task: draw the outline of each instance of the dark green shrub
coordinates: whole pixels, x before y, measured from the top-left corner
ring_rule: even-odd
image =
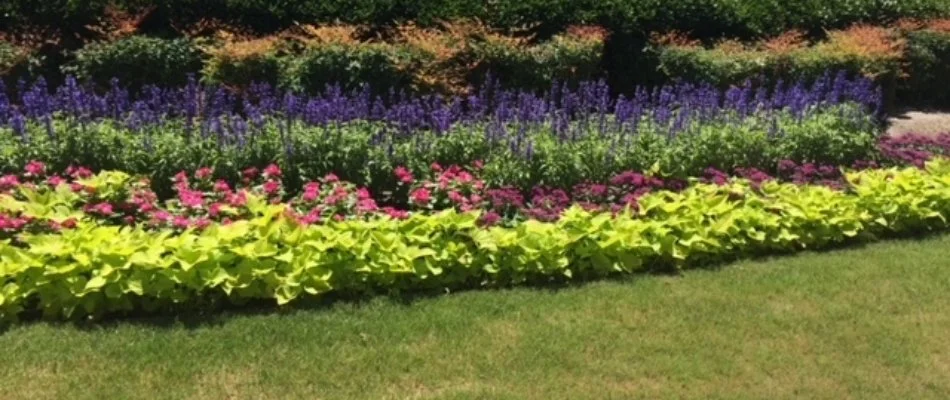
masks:
[[[89,45],[76,52],[74,61],[63,68],[64,72],[76,75],[80,79],[105,85],[113,78],[117,78],[125,85],[136,89],[147,84],[158,84],[164,86],[182,85],[186,82],[188,74],[198,72],[201,67],[201,58],[199,52],[192,42],[184,39],[167,39],[139,36],[133,36],[112,42],[102,42]]]
[[[312,46],[308,46],[300,55],[296,55],[287,60],[282,79],[284,85],[297,90],[311,93],[323,90],[330,84],[339,84],[345,89],[354,89],[366,85],[377,91],[397,90],[411,88],[413,81],[413,64],[417,62],[417,55],[400,46],[373,43],[345,44],[331,43]]]
[[[474,58],[481,61],[477,68],[473,71],[470,80],[474,85],[481,85],[488,73],[504,87],[531,90],[547,90],[553,82],[562,82],[573,86],[582,81],[589,81],[599,78],[602,74],[601,62],[603,57],[605,33],[593,28],[579,28],[564,35],[556,35],[550,40],[533,45],[524,45],[512,40],[491,40],[474,44]]]
[[[898,95],[901,102],[910,105],[944,107],[950,106],[950,32],[925,31],[908,33],[907,60],[907,78],[901,82]]]

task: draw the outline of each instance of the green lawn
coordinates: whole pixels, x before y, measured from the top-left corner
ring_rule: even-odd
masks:
[[[857,249],[738,263],[713,271],[692,271],[679,276],[642,276],[620,282],[602,282],[560,290],[534,289],[465,292],[403,304],[386,299],[278,314],[224,314],[197,325],[156,320],[115,322],[92,328],[60,324],[30,323],[13,327],[0,336],[0,399],[330,399],[425,398],[578,399],[679,398],[762,399],[785,398],[832,399],[950,399],[950,236],[922,240],[890,242]]]

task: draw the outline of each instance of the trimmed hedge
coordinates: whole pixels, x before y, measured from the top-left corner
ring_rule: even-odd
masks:
[[[58,233],[23,235],[18,242],[0,241],[0,319],[13,320],[24,313],[42,312],[48,318],[70,318],[121,311],[153,310],[168,306],[193,306],[209,298],[239,303],[262,298],[283,305],[304,296],[335,292],[360,293],[491,286],[595,278],[659,268],[687,268],[746,256],[814,249],[889,236],[945,230],[950,212],[950,163],[938,159],[922,170],[914,168],[849,172],[850,190],[834,190],[827,187],[738,180],[722,185],[696,183],[680,193],[659,192],[643,196],[632,219],[629,214],[589,213],[575,206],[554,223],[527,221],[511,227],[479,228],[477,214],[448,212],[413,216],[405,220],[382,219],[303,226],[285,216],[285,207],[250,198],[248,204],[254,219],[181,232],[100,226],[85,223]]]
[[[201,54],[191,41],[184,39],[165,39],[142,36],[132,36],[111,42],[94,43],[86,46],[76,52],[74,61],[63,68],[65,73],[72,74],[83,80],[95,82],[104,86],[116,77],[123,85],[136,89],[148,84],[164,86],[185,85],[189,74],[197,73],[201,68]]]
[[[358,40],[348,26],[309,28],[317,37],[292,38],[268,37],[250,40],[224,41],[205,47],[208,58],[203,73],[205,82],[241,87],[253,82],[279,83],[283,87],[310,93],[321,91],[329,84],[339,84],[345,89],[355,89],[367,84],[378,92],[406,90],[452,94],[466,93],[473,87],[482,87],[491,76],[502,87],[540,91],[549,89],[553,82],[562,82],[576,88],[579,82],[593,80],[602,76],[601,64],[606,33],[594,27],[573,27],[567,32],[538,43],[513,36],[500,34],[478,24],[462,22],[444,25],[444,31],[402,26],[397,37],[388,42]],[[321,38],[333,34],[344,37]]]
[[[950,106],[950,65],[950,31],[946,32],[924,30],[908,34],[907,54],[906,59],[907,79],[900,83],[898,95],[901,103],[911,105],[945,107]]]
[[[477,18],[490,25],[506,28],[537,24],[542,31],[555,32],[571,24],[595,22],[628,32],[676,29],[690,31],[703,36],[747,36],[779,33],[792,29],[819,32],[826,28],[842,27],[857,22],[883,23],[902,18],[924,18],[950,15],[950,4],[943,0],[911,0],[891,1],[869,0],[562,0],[366,0],[357,2],[340,0],[266,1],[258,0],[55,0],[9,0],[0,5],[0,25],[35,24],[57,26],[72,31],[79,31],[103,15],[109,3],[120,9],[139,9],[154,7],[154,18],[177,24],[207,18],[214,18],[252,28],[261,32],[272,32],[300,23],[329,23],[337,21],[378,26],[407,21],[429,24],[461,18]]]

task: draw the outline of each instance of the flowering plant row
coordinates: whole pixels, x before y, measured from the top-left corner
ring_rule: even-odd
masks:
[[[511,225],[483,226],[483,211],[418,213],[402,218],[347,219],[308,224],[297,214],[288,213],[287,204],[270,204],[267,193],[246,192],[246,219],[208,223],[203,229],[175,230],[138,225],[131,227],[79,222],[74,228],[51,232],[25,233],[0,241],[0,319],[16,319],[24,313],[41,312],[52,319],[190,305],[210,297],[236,302],[259,299],[288,303],[302,296],[328,293],[458,288],[518,284],[526,282],[593,278],[654,268],[687,267],[744,256],[811,249],[887,236],[947,229],[950,212],[950,163],[942,159],[929,162],[924,168],[876,169],[848,173],[842,178],[849,190],[837,190],[826,186],[740,178],[718,183],[695,183],[680,191],[659,190],[637,197],[637,207],[614,213],[571,206],[552,222],[529,220]],[[419,203],[432,205],[442,198],[422,194],[432,183],[411,183]],[[58,206],[31,207],[43,203],[36,197],[22,212],[70,213]],[[339,197],[337,190],[313,189],[308,199]],[[108,186],[95,186],[94,195],[107,197],[112,193]],[[60,184],[57,194],[90,192],[85,187],[75,192]],[[115,179],[115,175],[101,174],[97,179]],[[640,180],[632,175],[625,182]]]
[[[564,189],[589,181],[603,181],[626,170],[648,170],[656,164],[663,175],[684,178],[697,175],[710,166],[729,171],[737,167],[753,167],[772,173],[780,160],[841,165],[875,157],[874,146],[879,127],[874,112],[879,104],[879,93],[869,81],[830,74],[813,85],[797,83],[769,90],[749,84],[723,92],[713,87],[684,84],[640,91],[632,98],[612,97],[605,84],[589,83],[575,90],[558,86],[545,95],[497,90],[489,86],[477,95],[463,98],[412,97],[374,98],[367,92],[346,93],[334,88],[318,96],[307,97],[259,86],[240,97],[196,84],[177,89],[149,89],[136,100],[118,86],[102,95],[71,82],[52,93],[42,84],[22,88],[17,100],[5,101],[0,91],[0,172],[16,172],[29,160],[40,160],[59,171],[71,165],[83,165],[95,170],[117,170],[149,177],[161,199],[176,195],[164,184],[180,171],[214,167],[231,184],[241,180],[234,167],[279,164],[286,170],[281,180],[289,194],[301,193],[307,180],[331,173],[379,194],[398,189],[391,170],[402,165],[418,171],[433,163],[467,165],[479,159],[485,162],[484,179],[494,186],[514,186],[523,191],[541,185]]]
[[[253,217],[249,202],[258,201],[285,206],[288,217],[304,225],[356,219],[365,220],[380,216],[404,220],[412,214],[451,209],[461,212],[482,211],[479,221],[481,226],[510,225],[526,220],[555,221],[574,203],[588,211],[608,211],[615,214],[628,209],[637,209],[639,197],[658,190],[681,191],[689,181],[657,177],[631,171],[621,173],[604,182],[584,182],[568,190],[539,186],[527,194],[513,187],[491,187],[481,176],[485,164],[479,161],[467,168],[456,165],[444,167],[434,162],[426,173],[432,178],[416,178],[412,171],[402,166],[395,168],[393,174],[400,188],[387,198],[388,203],[405,204],[406,208],[379,205],[368,189],[342,180],[333,173],[304,184],[302,192],[288,198],[281,183],[283,171],[273,164],[263,169],[248,168],[240,172],[241,180],[233,186],[224,180],[215,178],[215,170],[205,167],[190,174],[182,171],[174,176],[172,186],[176,196],[164,202],[159,201],[146,179],[136,178],[121,172],[105,172],[95,175],[85,167],[70,167],[61,175],[48,173],[46,164],[31,160],[22,173],[0,176],[0,237],[14,237],[23,232],[55,232],[76,227],[78,223],[89,222],[102,225],[140,225],[150,229],[203,229],[214,223],[228,224]],[[748,179],[755,188],[764,182],[777,179],[798,184],[821,184],[840,190],[848,189],[840,168],[810,164],[799,165],[790,160],[785,160],[778,165],[779,174],[775,177],[755,168],[737,168],[732,175],[709,167],[699,181],[725,186],[733,176]]]

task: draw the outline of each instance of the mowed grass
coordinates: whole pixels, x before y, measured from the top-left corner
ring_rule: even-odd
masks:
[[[67,324],[29,323],[13,327],[0,336],[0,399],[614,399],[785,399],[950,399],[950,236],[912,241],[896,241],[855,249],[736,263],[717,270],[690,271],[678,276],[637,276],[624,281],[601,282],[558,290],[530,288],[467,292],[421,299],[408,303],[379,298],[364,304],[343,303],[324,308],[278,313],[243,314],[223,313],[197,325],[160,319],[118,321],[88,328]]]

